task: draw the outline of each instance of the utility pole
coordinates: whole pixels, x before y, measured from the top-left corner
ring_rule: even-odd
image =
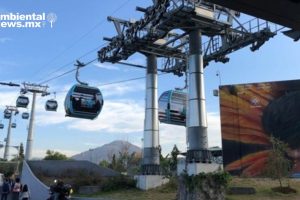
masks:
[[[23,83],[23,87],[21,90],[22,93],[26,93],[29,92],[33,94],[31,112],[29,124],[27,140],[26,147],[25,156],[25,160],[30,160],[32,157],[32,152],[34,133],[34,123],[35,113],[36,95],[38,94],[42,94],[40,95],[45,96],[49,94],[47,91],[48,87],[49,86],[45,86],[37,84],[27,83]]]
[[[7,160],[9,155],[11,135],[11,128],[12,116],[17,114],[19,113],[18,109],[14,106],[6,106],[6,108],[5,112],[10,112],[9,122],[8,125],[6,141],[4,152],[4,159]]]

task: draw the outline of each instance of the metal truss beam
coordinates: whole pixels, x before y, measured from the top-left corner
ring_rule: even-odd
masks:
[[[137,52],[147,55],[152,54],[161,57],[176,60],[175,65],[166,64],[161,71],[170,72],[179,75],[187,68],[183,64],[186,60],[187,56],[189,39],[187,34],[196,29],[201,29],[203,35],[209,38],[207,42],[203,44],[204,66],[206,66],[212,61],[225,63],[229,61],[227,55],[231,53],[252,44],[251,50],[255,51],[276,34],[283,28],[263,20],[255,19],[242,24],[237,20],[238,12],[214,4],[208,3],[202,0],[195,1],[181,0],[162,0],[160,1],[155,1],[153,6],[146,8],[137,7],[137,10],[144,13],[144,17],[138,21],[134,22],[130,22],[125,20],[109,17],[108,20],[114,22],[118,35],[112,38],[104,38],[110,42],[107,46],[98,51],[98,57],[100,62],[107,62],[116,63],[122,60],[125,60],[132,55]],[[174,30],[181,30],[181,34],[174,33]],[[233,27],[234,22],[239,26]],[[178,60],[182,60],[181,64]]]

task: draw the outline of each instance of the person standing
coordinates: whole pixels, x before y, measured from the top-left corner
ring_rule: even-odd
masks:
[[[30,194],[27,184],[25,184],[22,188],[22,190],[20,194],[20,198],[18,199],[23,200],[29,200],[30,198]]]
[[[1,200],[7,200],[7,197],[10,191],[10,186],[8,180],[9,179],[5,179],[5,180],[2,186],[2,191]]]
[[[11,192],[12,196],[12,200],[19,200],[19,195],[21,191],[22,187],[21,182],[20,184],[20,180],[21,179],[17,178],[15,179],[15,183],[13,183],[11,191],[12,193]]]

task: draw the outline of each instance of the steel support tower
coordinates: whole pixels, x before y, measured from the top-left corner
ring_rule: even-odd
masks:
[[[178,75],[188,72],[188,89],[187,120],[187,143],[188,147],[187,158],[187,163],[210,162],[210,156],[207,150],[207,125],[205,101],[204,78],[204,73],[203,69],[212,61],[225,63],[229,61],[228,54],[250,45],[252,51],[258,50],[264,43],[277,34],[281,27],[263,20],[254,19],[242,24],[238,19],[240,13],[212,3],[202,0],[193,1],[187,0],[161,0],[159,1],[153,1],[153,4],[147,8],[136,7],[137,10],[144,13],[144,17],[134,22],[129,21],[112,17],[108,17],[109,21],[113,22],[117,32],[117,35],[111,38],[103,38],[110,43],[98,51],[99,61],[115,63],[128,59],[133,54],[138,52],[147,56],[148,65],[147,67],[146,106],[144,140],[145,151],[143,159],[142,173],[147,174],[155,174],[158,170],[149,170],[150,163],[156,165],[160,163],[157,161],[156,140],[156,130],[158,133],[158,126],[156,129],[157,119],[154,113],[155,107],[149,104],[157,100],[157,95],[148,83],[150,75],[150,63],[149,54],[158,58],[163,58],[167,60],[166,64],[157,70]],[[148,97],[149,93],[154,96]],[[150,137],[149,131],[153,137]]]
[[[189,44],[188,69],[188,92],[187,115],[187,122],[186,126],[187,136],[187,141],[188,149],[186,158],[187,162],[206,162],[210,161],[210,157],[208,149],[207,127],[206,104],[205,100],[204,77],[203,59],[202,52],[202,37],[201,30],[195,29],[189,33],[190,42]]]
[[[29,124],[27,140],[26,147],[25,156],[25,160],[31,160],[32,158],[33,139],[34,137],[34,124],[35,112],[36,96],[37,94],[41,94],[43,96],[50,94],[47,92],[48,86],[38,85],[40,84],[27,83],[23,83],[23,88],[21,89],[21,93],[28,93],[28,92],[32,93],[33,97],[32,98],[32,104],[30,117]]]
[[[10,155],[11,139],[11,129],[12,119],[13,115],[17,115],[19,112],[17,108],[18,107],[12,106],[6,106],[6,110],[7,110],[11,113],[11,117],[10,115],[7,131],[7,134],[5,146],[4,153],[4,157],[2,157],[6,160],[7,160],[9,155]]]
[[[146,85],[145,111],[144,132],[144,145],[143,154],[142,169],[142,173],[147,175],[148,174],[154,175],[155,174],[160,174],[160,165],[159,142],[159,125],[158,114],[157,83],[157,59],[155,55],[147,55]]]

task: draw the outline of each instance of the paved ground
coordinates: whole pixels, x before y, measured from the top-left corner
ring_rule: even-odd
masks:
[[[11,196],[13,195],[9,194],[7,200],[13,200]],[[2,197],[2,196],[1,195],[1,197]],[[1,198],[0,197],[0,199],[1,199]]]

